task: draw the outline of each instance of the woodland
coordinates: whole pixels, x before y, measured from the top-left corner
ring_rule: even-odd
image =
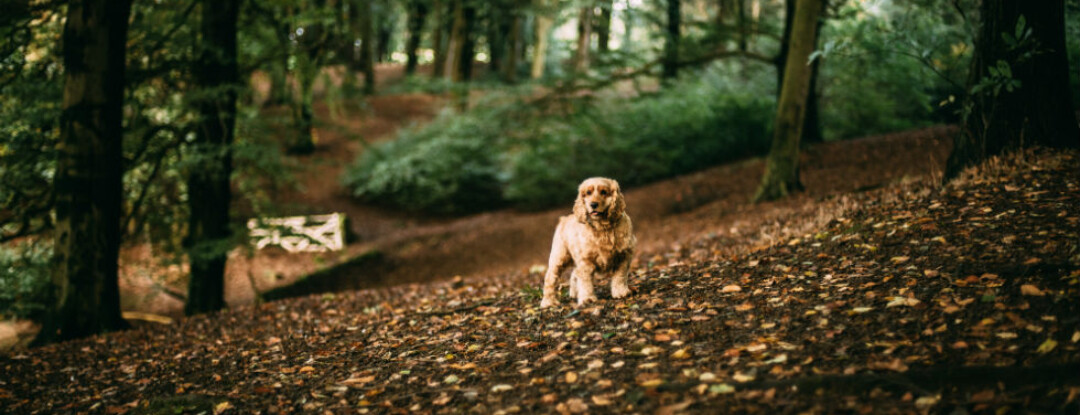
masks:
[[[913,0],[0,0],[0,413],[210,414],[245,413],[1077,413],[1080,401],[1080,0]],[[540,308],[540,286],[557,218],[569,212],[578,183],[595,175],[619,180],[638,239],[627,297],[615,299],[601,282],[597,301],[577,307],[561,286],[561,305]],[[339,239],[278,234],[317,219]]]

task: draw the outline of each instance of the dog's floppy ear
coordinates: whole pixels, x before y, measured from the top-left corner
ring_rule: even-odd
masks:
[[[575,216],[580,223],[587,223],[589,219],[588,215],[582,195],[580,189],[579,189],[574,203],[573,212]]]
[[[623,193],[617,181],[611,180],[614,193],[615,193],[615,202],[610,216],[612,220],[616,221],[620,219],[625,212],[626,204]]]

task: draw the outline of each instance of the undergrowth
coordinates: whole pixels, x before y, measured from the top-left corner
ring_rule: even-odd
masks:
[[[440,213],[463,213],[489,209],[509,204],[522,209],[540,209],[566,202],[578,182],[589,176],[615,177],[625,188],[766,152],[775,107],[770,76],[765,70],[737,82],[719,66],[687,77],[661,92],[632,99],[616,97],[595,97],[575,100],[542,111],[529,103],[530,90],[496,91],[465,113],[447,111],[425,127],[403,130],[396,139],[371,147],[346,171],[343,180],[356,197],[406,210]]]

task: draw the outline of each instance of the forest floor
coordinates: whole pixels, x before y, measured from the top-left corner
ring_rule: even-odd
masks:
[[[539,310],[538,274],[528,272],[299,297],[179,320],[171,325],[140,323],[132,330],[0,355],[0,412],[9,413],[517,413],[714,413],[718,412],[811,413],[1025,412],[1077,413],[1080,402],[1080,153],[1033,152],[993,162],[944,187],[929,179],[894,182],[875,189],[803,201],[817,215],[795,210],[780,219],[791,232],[766,242],[752,236],[770,228],[746,229],[739,238],[700,228],[691,239],[640,258],[631,278],[632,296],[615,301],[601,285],[598,302],[579,309],[567,304]]]

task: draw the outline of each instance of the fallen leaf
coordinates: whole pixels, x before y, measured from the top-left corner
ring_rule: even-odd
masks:
[[[671,354],[671,358],[681,360],[690,358],[691,356],[690,352],[685,348],[677,350]]]
[[[752,374],[748,374],[741,372],[736,372],[731,378],[737,382],[742,383],[749,382],[755,380],[755,376]]]
[[[508,384],[497,384],[492,387],[491,390],[492,393],[499,393],[508,391],[513,390],[513,386]]]
[[[721,292],[726,293],[738,292],[742,290],[742,288],[738,285],[727,285],[722,288]]]
[[[1044,296],[1045,294],[1044,292],[1034,285],[1030,284],[1025,284],[1021,286],[1021,294],[1029,296]]]
[[[896,256],[889,259],[895,264],[900,264],[906,262],[910,259],[908,256]]]
[[[1054,350],[1058,344],[1056,340],[1051,339],[1047,339],[1037,348],[1036,352],[1040,354],[1045,354],[1050,352]]]
[[[351,377],[340,382],[342,384],[348,386],[356,385],[360,385],[374,381],[376,377],[373,375],[369,376],[359,377]]]
[[[572,371],[565,373],[565,381],[568,383],[576,383],[579,377],[577,373],[573,371]]]
[[[748,302],[735,306],[735,310],[741,312],[750,310],[754,308],[754,305]]]
[[[612,404],[611,400],[604,396],[598,395],[594,395],[590,398],[594,405],[601,406],[606,406]]]
[[[451,374],[451,375],[446,376],[443,381],[444,383],[449,384],[453,384],[459,382],[459,377],[455,375]]]
[[[217,415],[221,414],[229,409],[232,409],[233,407],[230,402],[226,401],[222,401],[214,406],[213,413]]]
[[[1014,339],[1018,337],[1017,333],[1011,332],[999,332],[995,334],[995,335],[1000,338],[1005,339]]]
[[[915,404],[916,408],[921,409],[928,409],[932,407],[937,404],[940,400],[940,395],[936,395],[934,396],[926,396],[916,399]]]
[[[726,394],[735,392],[735,388],[727,383],[721,383],[719,384],[715,384],[709,387],[708,391],[712,394]]]

